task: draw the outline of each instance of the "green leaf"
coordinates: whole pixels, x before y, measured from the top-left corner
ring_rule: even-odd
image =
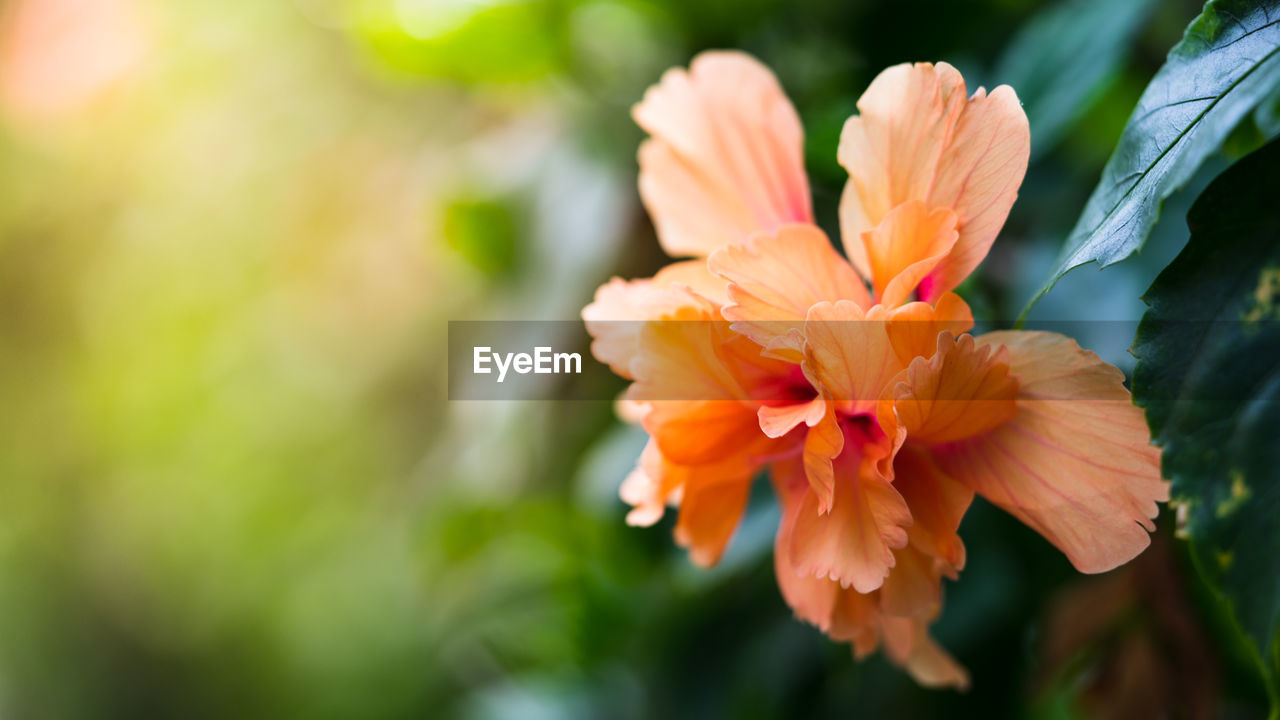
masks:
[[[462,199],[447,205],[444,212],[443,235],[447,243],[477,268],[490,277],[500,277],[510,274],[517,264],[519,257],[519,236],[510,206],[501,202],[486,200]]]
[[[1139,250],[1157,219],[1161,202],[1187,181],[1206,158],[1216,151],[1233,128],[1280,85],[1280,0],[1211,0],[1188,28],[1181,42],[1172,49],[1166,62],[1143,93],[1102,176],[1044,285],[1024,310],[1022,315],[1068,271],[1091,261],[1104,267],[1119,262]]]
[[[1039,13],[1015,35],[996,66],[995,79],[1016,89],[1033,129],[1031,153],[1035,157],[1052,148],[1060,137],[1098,98],[1114,79],[1124,59],[1129,42],[1154,4],[1153,0],[1068,0]]]
[[[526,0],[492,4],[475,2],[435,3],[409,3],[374,0],[358,5],[357,20],[361,35],[375,56],[392,68],[411,74],[447,79],[469,85],[495,85],[529,83],[563,70],[562,36],[564,24],[556,9],[548,3]]]
[[[1172,481],[1172,499],[1178,506],[1181,530],[1189,539],[1204,576],[1226,596],[1241,627],[1256,646],[1275,702],[1280,678],[1277,637],[1280,621],[1280,434],[1280,218],[1274,186],[1275,169],[1280,166],[1280,140],[1276,140],[1238,162],[1211,183],[1187,214],[1191,237],[1185,249],[1158,277],[1144,298],[1150,307],[1140,324],[1133,352],[1139,359],[1133,379],[1134,401],[1145,408],[1155,441],[1163,447],[1163,471]]]

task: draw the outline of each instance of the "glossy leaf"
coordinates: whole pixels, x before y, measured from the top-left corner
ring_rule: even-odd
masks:
[[[1192,235],[1186,248],[1158,277],[1145,298],[1150,307],[1139,328],[1134,350],[1139,359],[1133,386],[1136,403],[1145,407],[1154,438],[1163,448],[1163,471],[1173,482],[1172,495],[1179,512],[1181,532],[1190,538],[1202,572],[1226,596],[1243,630],[1259,649],[1274,692],[1280,679],[1277,640],[1280,618],[1280,538],[1276,524],[1280,516],[1280,332],[1280,222],[1273,182],[1275,169],[1280,166],[1279,139],[1243,159],[1216,179],[1197,200],[1187,218]]]
[[[1031,302],[1046,293],[1066,271],[1093,261],[1104,267],[1120,261],[1139,250],[1157,219],[1161,202],[1187,181],[1206,158],[1218,150],[1225,138],[1246,115],[1280,86],[1280,0],[1212,0],[1188,28],[1181,42],[1172,49],[1166,62],[1143,93],[1097,185],[1046,282]]]

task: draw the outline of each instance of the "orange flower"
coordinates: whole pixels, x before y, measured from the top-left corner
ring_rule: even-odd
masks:
[[[1128,561],[1147,547],[1158,505],[1168,495],[1141,411],[1132,405],[1120,372],[1064,336],[1042,332],[996,332],[973,337],[971,310],[952,290],[981,263],[1006,218],[1027,167],[1030,130],[1016,97],[1008,86],[968,95],[960,73],[945,63],[894,66],[876,77],[844,128],[837,157],[851,175],[840,204],[845,259],[814,224],[802,158],[802,132],[798,117],[769,70],[742,53],[710,52],[665,75],[633,112],[651,138],[640,147],[640,191],[665,251],[694,259],[673,263],[650,279],[607,282],[584,312],[596,357],[633,382],[621,405],[624,416],[641,423],[651,437],[637,468],[621,486],[631,524],[653,524],[670,504],[680,507],[674,535],[698,565],[715,564],[738,524],[754,477],[767,467],[783,512],[773,555],[781,593],[797,615],[864,656],[879,647],[924,685],[967,686],[967,674],[926,632],[941,610],[941,578],[956,578],[966,559],[957,530],[975,492],[1008,511],[1053,542],[1084,573],[1102,572]]]

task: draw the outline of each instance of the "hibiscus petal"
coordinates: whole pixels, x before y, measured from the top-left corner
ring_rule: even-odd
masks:
[[[723,308],[724,317],[734,323],[734,330],[747,335],[763,346],[768,346],[793,329],[801,327],[809,308],[820,301],[850,300],[865,308],[870,306],[870,299],[863,280],[835,249],[821,230],[811,225],[789,225],[770,235],[760,235],[745,243],[725,246],[711,255],[708,261],[710,271],[729,281],[728,293],[732,302]]]
[[[806,342],[802,328],[789,328],[786,333],[770,340],[764,347],[761,354],[767,357],[778,359],[797,365],[803,363],[804,355],[804,349]]]
[[[771,469],[771,477],[783,511],[782,518],[775,541],[774,559],[776,576],[782,596],[797,617],[816,626],[834,640],[852,643],[856,657],[864,658],[877,648],[880,612],[878,592],[861,593],[852,588],[843,588],[839,582],[799,572],[791,560],[792,537],[805,495],[810,492],[803,468],[797,461],[791,460],[775,463]]]
[[[626,400],[643,404],[648,407],[640,421],[669,461],[683,465],[704,465],[747,452],[764,455],[776,452],[775,441],[761,432],[757,413],[762,399],[778,397],[777,384],[786,382],[784,372],[796,373],[794,365],[761,356],[759,346],[730,330],[727,322],[715,319],[717,313],[709,301],[702,300],[657,320],[642,323],[636,356],[629,364],[636,381],[627,389]]]
[[[737,450],[713,462],[694,465],[684,465],[673,462],[663,454],[657,442],[651,439],[644,450],[635,470],[625,479],[620,490],[620,497],[633,507],[626,517],[629,525],[652,525],[662,517],[668,504],[679,504],[679,509],[674,534],[678,544],[688,549],[692,562],[709,567],[717,562],[740,520],[754,477],[763,465],[759,451],[763,449],[758,442],[740,445]]]
[[[926,444],[944,444],[983,434],[1007,422],[1017,412],[1018,382],[1010,374],[1007,353],[988,346],[978,346],[969,334],[956,339],[947,331],[937,337],[937,350],[929,359],[918,358],[898,377],[899,381],[890,389],[891,397],[879,403],[878,416],[882,428],[900,426],[905,429],[908,437]]]
[[[829,630],[840,587],[837,582],[800,574],[792,563],[790,550],[792,534],[803,497],[808,490],[808,482],[802,465],[796,460],[775,462],[771,467],[771,479],[782,508],[782,517],[775,540],[774,560],[776,577],[782,595],[797,617],[816,626],[824,632]]]
[[[711,272],[706,261],[702,259],[693,259],[669,264],[657,272],[653,277],[654,284],[660,287],[683,287],[695,294],[710,301],[715,307],[721,307],[729,302],[726,282]]]
[[[941,609],[941,577],[936,564],[931,556],[911,545],[894,551],[895,564],[879,591],[880,608],[887,614],[894,616],[925,616],[932,617]]]
[[[999,86],[986,97],[981,87],[969,100],[943,156],[928,199],[931,205],[952,207],[960,218],[960,235],[952,250],[941,262],[921,289],[922,299],[929,300],[956,287],[981,263],[1008,216],[1028,166],[1030,146],[1028,121],[1015,92],[1007,86]]]
[[[650,438],[643,451],[636,467],[624,480],[619,490],[620,499],[633,507],[626,517],[627,524],[634,526],[649,526],[655,524],[665,513],[665,508],[675,488],[670,482],[676,479],[663,472],[663,459],[655,443]]]
[[[969,686],[969,677],[964,668],[958,663],[930,637],[927,630],[928,620],[921,618],[906,618],[886,617],[881,625],[886,651],[891,660],[904,668],[919,684],[930,687],[952,687],[963,690]]]
[[[963,569],[966,557],[964,545],[958,534],[960,523],[972,500],[974,493],[972,489],[948,476],[938,465],[928,450],[909,442],[894,458],[894,485],[906,502],[912,513],[913,524],[908,531],[911,546],[920,549],[945,565],[945,574],[954,579],[957,571]]]
[[[959,236],[956,230],[957,216],[950,208],[930,208],[920,201],[914,200],[902,204],[889,211],[879,225],[863,234],[862,238],[866,251],[877,302],[889,307],[897,307],[907,300],[922,280],[933,270],[952,248]]]
[[[797,401],[800,397],[799,393],[807,395],[812,389],[808,387],[802,368],[789,358],[781,358],[775,353],[761,347],[749,338],[734,331],[729,323],[719,320],[714,323],[717,331],[723,333],[723,340],[718,347],[721,360],[746,390],[752,399],[773,404]]]
[[[867,594],[861,593],[852,588],[841,588],[837,582],[827,580],[823,581],[838,589],[835,606],[831,614],[831,621],[828,633],[833,640],[852,643],[855,658],[862,659],[873,653],[879,643],[879,626],[881,614],[878,604],[880,592],[875,592]]]
[[[746,505],[754,472],[753,468],[726,481],[706,476],[691,480],[685,485],[674,535],[677,544],[688,549],[691,561],[698,566],[709,567],[718,562],[740,520]]]
[[[683,308],[697,308],[705,305],[704,299],[718,308],[727,301],[727,282],[711,275],[704,260],[693,260],[671,264],[651,278],[626,281],[615,277],[598,289],[593,302],[584,308],[581,314],[588,332],[593,338],[591,349],[597,359],[608,364],[615,373],[626,378],[633,378],[630,365],[637,353],[639,336],[645,322],[678,312]]]
[[[636,380],[627,392],[627,399],[649,404],[642,423],[668,459],[679,464],[695,465],[718,461],[733,454],[745,444],[764,437],[758,428],[757,403],[751,401],[741,378],[735,375],[736,363],[727,363],[721,346],[733,337],[725,322],[714,320],[714,312],[704,300],[702,305],[685,307],[659,321],[643,323],[635,356],[629,365]]]
[[[811,489],[802,496],[789,550],[791,562],[802,575],[831,578],[864,594],[879,588],[895,563],[893,549],[904,547],[908,541],[906,529],[913,521],[906,503],[890,482],[875,472],[877,456],[864,444],[846,439],[844,452],[835,460],[835,484],[833,501],[829,513],[820,514],[818,495]]]
[[[806,521],[803,507],[805,496],[811,494],[801,465],[793,459],[776,463],[771,467],[773,484],[782,507],[782,519],[775,542],[775,571],[783,597],[799,618],[817,626],[834,640],[851,643],[856,658],[864,658],[877,648],[882,631],[892,633],[899,664],[912,663],[921,677],[934,680],[930,684],[962,685],[963,670],[951,663],[960,674],[940,672],[945,666],[936,662],[938,658],[948,659],[945,653],[930,642],[924,632],[927,622],[935,617],[940,606],[940,574],[930,566],[928,556],[909,546],[894,553],[902,559],[902,564],[894,567],[881,589],[864,593],[828,578],[818,578],[797,570],[791,559],[792,538],[798,524]],[[902,612],[902,619],[891,618],[892,611]]]
[[[867,277],[871,277],[871,268],[861,239],[862,233],[876,227],[894,207],[910,200],[927,201],[940,158],[965,103],[965,84],[957,70],[945,63],[935,65],[920,63],[893,66],[881,72],[858,100],[859,115],[849,118],[843,129],[838,150],[838,161],[851,174],[840,204],[840,219],[846,250],[855,266]]]
[[[1029,154],[1029,126],[1014,91],[1003,85],[989,95],[981,88],[966,100],[964,79],[947,63],[894,66],[880,73],[857,103],[860,114],[848,120],[842,134],[837,158],[850,174],[841,202],[841,223],[845,246],[854,266],[870,278],[871,265],[861,239],[863,233],[877,226],[894,207],[909,201],[921,201],[930,207],[950,207],[957,213],[959,236],[949,253],[921,283],[918,294],[929,302],[958,285],[981,262],[1008,214],[1026,170]]]
[[[648,403],[641,402],[630,400],[624,396],[617,399],[614,404],[614,411],[618,418],[624,422],[630,424],[640,424],[645,416],[651,408]]]
[[[655,401],[642,423],[667,457],[682,464],[696,465],[719,461],[739,451],[746,442],[756,445],[758,440],[768,439],[759,431],[755,405],[733,401]]]
[[[845,437],[830,403],[821,397],[825,414],[806,434],[803,450],[803,466],[816,500],[816,508],[819,515],[829,513],[834,500],[835,484],[835,472],[833,460],[841,453],[845,445]]]
[[[634,120],[653,137],[640,148],[640,194],[657,230],[662,247],[670,254],[704,256],[729,243],[742,241],[758,232],[770,232],[785,224],[812,221],[808,182],[803,167],[803,131],[798,116],[770,70],[743,52],[705,52],[695,57],[688,70],[670,69],[633,110]]]
[[[640,401],[657,401],[670,400],[691,401],[745,399],[748,395],[724,361],[718,348],[732,336],[726,322],[717,320],[714,307],[689,295],[688,303],[654,321],[641,323],[637,340],[637,348],[629,366],[636,381],[628,393],[629,399]]]
[[[853,302],[842,300],[836,303],[822,302],[810,307],[806,319],[804,333],[807,341],[804,368],[812,383],[830,396],[845,414],[873,412],[883,389],[903,366],[892,347],[884,320],[868,319],[860,306]]]
[[[934,449],[940,466],[950,475],[1025,522],[1064,552],[1079,571],[1093,573],[1109,570],[1132,559],[1148,545],[1158,501],[1168,500],[1168,483],[1160,479],[1159,450],[1150,445],[1150,436],[1142,411],[1132,404],[1122,373],[1070,339],[1050,332],[989,332],[977,340],[979,345],[1008,350],[1012,372],[1020,384],[1016,415],[988,434]]]
[[[823,397],[819,396],[807,402],[777,406],[763,406],[759,409],[758,414],[761,430],[772,439],[782,437],[802,423],[810,427],[817,425],[826,415],[827,405]]]
[[[585,307],[581,314],[588,332],[593,338],[591,350],[596,359],[607,364],[613,372],[625,378],[632,378],[630,364],[636,355],[639,331],[647,311],[645,307],[648,299],[656,291],[651,279],[645,279],[628,281],[616,277],[598,288],[593,302]]]
[[[907,367],[916,357],[930,358],[936,350],[938,335],[944,331],[959,335],[972,329],[974,323],[971,309],[957,294],[947,293],[940,297],[934,305],[923,302],[914,302],[895,308],[878,310],[874,307],[869,315],[874,319],[885,319],[890,342],[902,366]]]

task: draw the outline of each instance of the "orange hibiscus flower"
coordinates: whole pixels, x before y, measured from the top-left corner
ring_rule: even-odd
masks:
[[[966,561],[958,526],[975,492],[1011,513],[1056,545],[1081,572],[1104,572],[1133,558],[1148,545],[1157,506],[1168,495],[1141,411],[1133,406],[1121,373],[1066,337],[1046,332],[995,332],[973,337],[971,311],[953,291],[983,260],[1014,202],[1029,159],[1029,128],[1013,89],[968,94],[960,73],[946,63],[893,66],[880,74],[862,96],[841,137],[838,158],[850,175],[839,209],[846,261],[814,223],[802,157],[802,129],[795,111],[768,69],[742,53],[710,52],[664,75],[633,112],[650,137],[640,148],[640,192],[667,253],[694,258],[671,264],[649,280],[610,280],[583,311],[596,357],[633,382],[620,406],[624,417],[642,424],[651,440],[621,490],[631,524],[652,525],[671,504],[679,507],[674,537],[699,565],[715,564],[739,522],[753,479],[767,468],[783,511],[774,553],[778,586],[795,613],[863,656],[879,647],[923,684],[965,687],[968,675],[926,632],[941,610],[941,578],[956,578]]]

